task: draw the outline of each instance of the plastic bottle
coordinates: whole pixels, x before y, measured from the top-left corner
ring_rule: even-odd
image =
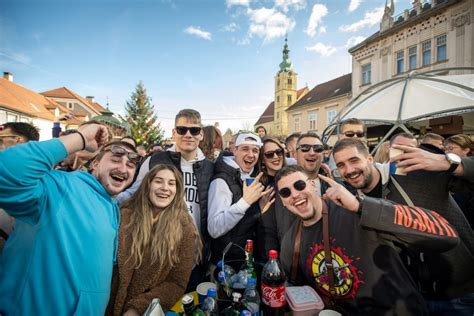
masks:
[[[207,296],[204,300],[202,304],[202,309],[206,316],[216,316],[219,314],[218,307],[216,299],[216,290],[212,288],[210,288],[209,290],[208,288]]]
[[[194,299],[192,295],[187,294],[183,296],[182,301],[183,308],[184,312],[183,316],[205,316],[204,312],[201,309],[194,305]]]
[[[263,268],[261,280],[261,289],[263,305],[262,308],[264,315],[284,315],[286,302],[285,288],[286,276],[284,271],[278,259],[278,252],[275,250],[269,250],[269,259]]]
[[[256,279],[251,277],[248,278],[247,287],[242,298],[242,305],[243,305],[245,309],[249,310],[251,312],[252,316],[260,316],[260,304],[261,302],[259,294],[257,290],[256,289]]]
[[[241,308],[240,299],[242,295],[241,294],[237,292],[233,292],[232,294],[232,298],[233,300],[232,305],[228,307],[224,310],[224,314],[227,316],[240,316],[240,312]]]

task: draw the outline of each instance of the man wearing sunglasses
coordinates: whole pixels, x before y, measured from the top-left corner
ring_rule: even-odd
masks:
[[[455,246],[459,240],[456,232],[445,219],[434,212],[395,204],[385,200],[369,198],[358,199],[347,190],[344,186],[325,176],[319,177],[329,185],[324,201],[316,192],[316,184],[303,169],[297,166],[288,166],[281,169],[276,176],[277,190],[287,208],[302,221],[299,254],[297,262],[298,274],[296,285],[310,285],[322,295],[331,300],[344,315],[427,315],[426,306],[422,297],[413,283],[392,242],[394,240],[432,251],[445,251]],[[294,253],[294,247],[299,221],[296,221],[282,239],[281,261],[285,270],[290,274]],[[323,236],[323,209],[327,209],[328,222],[330,258],[325,258],[325,242]],[[330,270],[325,260],[331,261],[333,269],[333,279],[329,277]],[[437,227],[428,231],[425,225]]]
[[[356,189],[359,196],[368,196],[381,199],[385,199],[405,204],[411,203],[429,209],[435,209],[455,227],[461,240],[458,246],[446,253],[421,253],[416,249],[406,248],[401,254],[403,260],[407,262],[413,277],[419,286],[430,305],[430,310],[434,312],[441,308],[448,314],[454,315],[463,312],[469,314],[474,314],[473,294],[474,290],[474,235],[470,226],[456,202],[452,199],[450,191],[453,186],[468,188],[474,186],[474,161],[470,159],[460,159],[457,163],[449,161],[445,155],[440,155],[415,147],[416,141],[398,133],[392,137],[389,145],[395,149],[401,150],[402,154],[396,156],[391,159],[398,162],[396,167],[403,170],[404,175],[395,174],[389,175],[389,164],[375,164],[364,143],[353,139],[345,139],[338,142],[334,147],[333,152],[340,175],[346,183]]]
[[[135,164],[136,153],[132,145],[120,142],[106,145],[92,163],[91,174],[82,171],[66,172],[51,169],[69,154],[82,150],[96,152],[108,139],[108,129],[99,123],[80,126],[77,133],[42,142],[30,142],[0,152],[0,207],[16,218],[15,228],[4,249],[0,262],[0,315],[103,315],[108,302],[113,266],[117,251],[119,218],[118,205],[112,198],[130,184],[136,169]]]
[[[210,239],[207,227],[207,218],[208,190],[212,176],[214,172],[214,164],[205,157],[198,145],[203,138],[203,133],[200,113],[192,109],[183,109],[175,116],[175,126],[172,133],[175,144],[167,150],[154,153],[142,163],[139,173],[135,182],[130,188],[121,194],[117,198],[120,202],[130,197],[138,188],[142,180],[148,171],[158,164],[168,164],[173,165],[182,172],[183,176],[185,192],[185,200],[189,211],[193,218],[197,228],[200,233],[203,244],[203,262],[193,268],[188,286],[188,290],[195,290],[196,286],[206,279],[207,267],[210,255]]]

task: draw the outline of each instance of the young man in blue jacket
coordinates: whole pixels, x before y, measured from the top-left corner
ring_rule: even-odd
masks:
[[[8,240],[0,260],[0,315],[103,315],[108,302],[113,265],[117,249],[117,231],[119,223],[119,209],[113,197],[127,187],[133,179],[138,157],[134,147],[124,142],[109,143],[103,146],[91,166],[91,173],[80,171],[68,173],[51,169],[54,165],[76,151],[85,150],[95,152],[106,142],[108,134],[106,127],[98,124],[90,124],[80,127],[77,133],[42,142],[30,142],[0,152],[0,207],[16,219],[15,230]]]

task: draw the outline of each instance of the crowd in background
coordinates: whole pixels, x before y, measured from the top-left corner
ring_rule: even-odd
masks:
[[[141,315],[156,296],[166,311],[186,292],[193,291],[202,281],[215,281],[214,270],[227,246],[231,243],[244,248],[247,240],[254,240],[257,270],[268,260],[268,250],[277,249],[291,285],[311,285],[324,299],[326,304],[346,315],[472,315],[474,311],[474,167],[474,142],[470,136],[461,134],[445,138],[433,133],[417,136],[405,132],[392,135],[372,156],[367,146],[367,128],[361,120],[351,119],[341,122],[338,140],[332,148],[316,132],[294,133],[281,140],[268,134],[263,126],[234,134],[225,149],[221,131],[214,126],[203,126],[199,112],[185,108],[176,115],[172,146],[154,144],[146,149],[131,137],[115,139],[103,124],[91,120],[75,130],[63,132],[58,139],[39,142],[38,131],[28,123],[6,123],[0,127],[0,242],[0,315],[50,314],[69,315]],[[238,247],[230,247],[225,255],[229,262],[239,262],[244,255]]]

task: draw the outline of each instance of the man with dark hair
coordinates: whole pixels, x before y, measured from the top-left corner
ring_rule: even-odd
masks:
[[[203,262],[194,267],[188,285],[188,290],[194,290],[197,285],[206,279],[207,267],[210,255],[210,238],[207,227],[208,213],[208,192],[209,186],[214,170],[214,164],[206,158],[199,147],[199,143],[203,138],[203,133],[200,113],[192,109],[183,109],[175,116],[175,126],[172,133],[175,145],[165,151],[155,152],[142,163],[139,173],[135,182],[130,188],[118,196],[117,200],[121,202],[130,197],[138,188],[146,174],[151,169],[158,164],[167,164],[174,165],[183,175],[185,194],[185,199],[188,209],[194,220],[196,226],[200,234],[203,244]]]
[[[37,128],[32,125],[28,123],[22,122],[8,122],[0,126],[0,150],[8,148],[20,143],[25,143],[29,141],[39,141],[39,133]]]
[[[413,134],[404,132],[402,133],[398,133],[394,135],[392,135],[389,142],[389,146],[391,146],[394,144],[408,146],[412,147],[416,147],[418,146],[418,142],[416,138]]]
[[[296,145],[298,138],[301,134],[302,133],[296,132],[291,134],[286,138],[285,143],[286,149],[289,156],[288,157],[292,158],[296,158]]]
[[[385,199],[404,204],[415,205],[429,209],[435,209],[455,227],[458,232],[461,241],[458,246],[447,252],[442,254],[428,252],[422,253],[412,248],[404,249],[402,258],[407,260],[407,265],[424,296],[429,301],[432,312],[436,311],[437,307],[431,308],[432,304],[452,313],[456,313],[461,311],[474,312],[473,304],[468,304],[469,298],[462,305],[448,299],[453,298],[461,298],[467,294],[474,292],[474,271],[471,267],[474,263],[474,235],[462,212],[451,196],[449,190],[452,181],[463,182],[465,186],[473,186],[474,178],[474,161],[467,159],[461,159],[454,161],[452,157],[434,154],[416,147],[399,145],[395,142],[402,137],[397,137],[394,141],[392,147],[404,152],[392,158],[392,162],[397,162],[397,168],[402,168],[406,175],[389,174],[389,164],[374,164],[373,159],[365,145],[360,141],[352,139],[341,140],[333,147],[333,153],[339,173],[346,183],[356,189],[358,196],[366,196]]]
[[[70,173],[51,169],[69,154],[82,150],[95,152],[107,141],[108,133],[106,127],[96,124],[89,124],[80,127],[76,133],[42,142],[32,142],[0,152],[0,207],[16,218],[15,229],[6,244],[0,262],[0,315],[103,315],[108,302],[114,262],[116,258],[120,215],[118,205],[112,198],[131,183],[139,156],[130,144],[122,142],[109,143],[103,147],[91,165],[91,173],[79,171]]]
[[[277,173],[276,179],[278,192],[286,207],[299,218],[285,235],[282,243],[281,262],[289,276],[296,271],[297,285],[310,285],[320,293],[326,301],[325,305],[332,309],[337,309],[345,315],[427,315],[427,310],[421,295],[417,290],[399,257],[392,241],[400,241],[418,248],[433,251],[444,251],[456,245],[458,241],[456,232],[449,223],[434,211],[428,211],[379,199],[370,198],[358,199],[343,186],[328,177],[320,176],[330,186],[326,192],[324,201],[316,192],[315,181],[308,178],[308,174],[298,166],[286,166]],[[427,231],[426,225],[433,225],[434,229]],[[294,245],[299,238],[299,247]],[[334,307],[327,300],[333,301]]]
[[[364,122],[356,118],[352,118],[344,120],[340,124],[340,129],[338,138],[341,139],[349,138],[364,139],[366,135],[365,132],[365,126]]]
[[[256,133],[260,136],[259,137],[263,139],[266,135],[267,137],[267,132],[264,126],[258,126],[257,128],[256,126],[255,133]]]

